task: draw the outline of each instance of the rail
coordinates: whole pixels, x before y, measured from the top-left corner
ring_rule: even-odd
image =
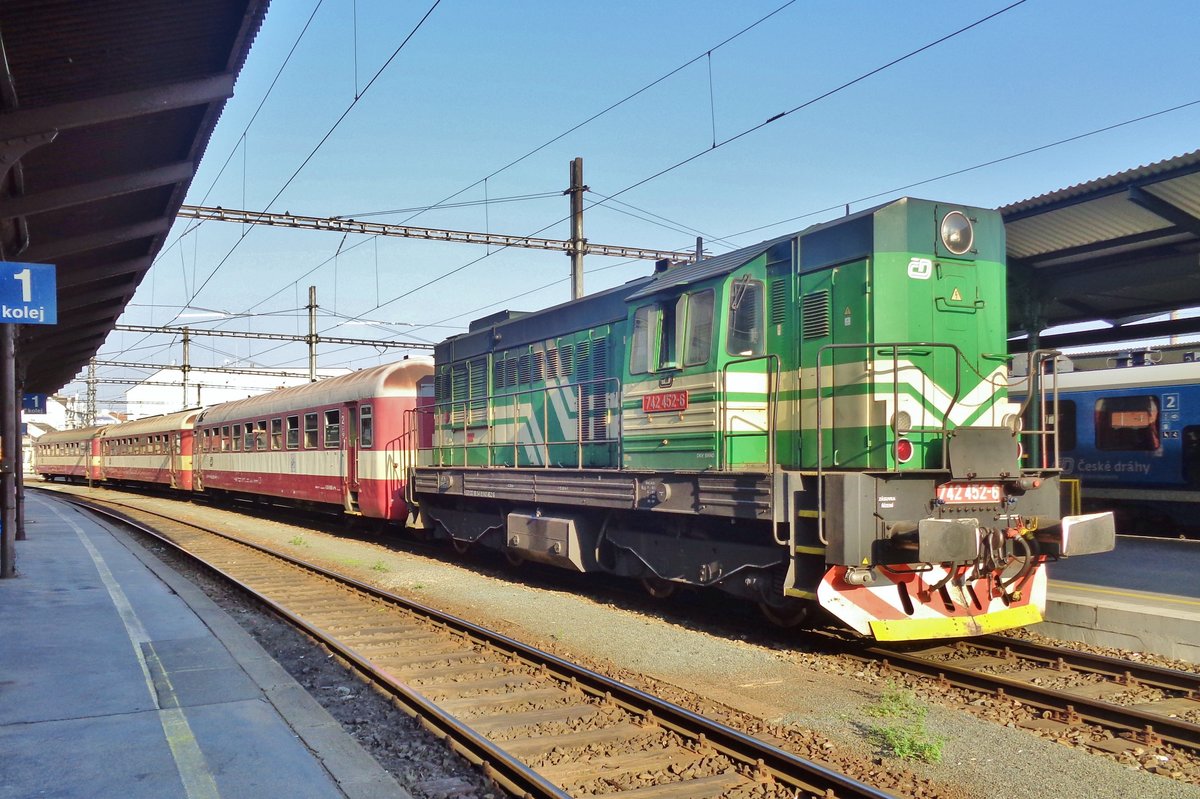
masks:
[[[660,795],[699,796],[728,788],[739,795],[751,795],[756,783],[779,782],[790,794],[885,799],[893,795],[685,708],[494,631],[242,537],[143,508],[111,503],[122,511],[101,507],[97,498],[70,497],[71,501],[150,535],[241,588],[355,667],[364,677],[393,697],[400,708],[516,796],[562,799],[595,793],[576,789],[604,776],[609,759],[580,757],[580,773],[563,776],[551,765],[534,765],[558,747],[579,748],[570,731],[554,730],[555,721],[583,716],[577,709],[589,709],[609,719],[601,725],[610,744],[627,743],[634,759],[646,751],[661,767],[645,761],[641,770],[661,770]],[[707,777],[698,766],[694,775],[683,770],[650,732],[658,730],[677,735],[690,750],[689,763],[715,757],[726,758],[734,768]],[[480,682],[461,680],[463,670],[486,675],[493,686],[479,693]],[[510,729],[535,730],[522,738],[492,734]],[[511,692],[495,694],[495,683],[515,686]],[[548,725],[543,736],[536,733],[539,723]],[[533,710],[512,710],[526,704]]]

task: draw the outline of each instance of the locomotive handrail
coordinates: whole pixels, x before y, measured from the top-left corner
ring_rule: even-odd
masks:
[[[452,441],[448,444],[431,443],[430,449],[435,455],[434,460],[437,466],[453,465],[453,454],[449,465],[445,461],[445,450],[453,451],[462,448],[464,466],[467,462],[469,450],[485,447],[487,451],[487,466],[493,466],[492,457],[493,448],[506,444],[493,438],[502,427],[512,426],[513,466],[519,468],[521,442],[519,438],[519,397],[528,394],[534,395],[541,394],[544,398],[542,428],[547,435],[541,443],[525,442],[524,446],[535,446],[541,448],[543,464],[548,464],[550,447],[573,444],[576,448],[576,468],[583,468],[584,445],[617,445],[617,463],[622,457],[620,436],[584,440],[581,410],[584,389],[610,383],[615,384],[611,391],[605,390],[605,395],[614,394],[619,404],[622,395],[620,379],[615,376],[568,383],[561,385],[522,389],[500,393],[489,393],[486,397],[438,402],[431,406],[434,413],[447,413],[451,418],[449,433],[463,433],[462,445]],[[570,399],[572,390],[576,409],[575,437],[555,440],[549,437],[549,392],[562,392]],[[512,420],[501,425],[494,420],[495,400],[513,399],[515,407]],[[487,401],[488,418],[481,423],[471,424],[469,415],[470,405],[481,400]],[[489,439],[480,443],[467,443],[468,428],[485,426]],[[456,428],[453,421],[460,405],[462,410],[462,428]]]
[[[1031,437],[1031,444],[1040,445],[1030,454],[1034,462],[1041,461],[1041,468],[1058,468],[1061,462],[1060,439],[1058,428],[1060,417],[1058,379],[1058,357],[1062,354],[1060,350],[1040,348],[1027,353],[1027,367],[1026,378],[1028,385],[1019,413],[1021,419],[1031,418],[1035,423],[1032,429],[1022,431]],[[1051,429],[1047,427],[1045,375],[1042,368],[1048,361],[1051,367],[1049,372],[1050,382],[1049,391],[1055,428]],[[1047,462],[1047,445],[1053,443],[1053,462]],[[1029,416],[1029,410],[1035,401],[1037,410],[1036,419]]]
[[[768,368],[766,375],[768,379],[767,402],[768,407],[767,422],[768,459],[766,464],[769,472],[773,472],[776,464],[776,446],[779,376],[781,369],[780,357],[776,354],[771,353],[758,356],[753,356],[730,361],[724,364],[721,370],[720,415],[720,424],[724,426],[728,411],[728,376],[730,367],[762,360],[767,362]],[[730,440],[736,436],[731,429],[725,429],[725,436],[718,454],[717,471],[725,471],[728,459],[726,456]],[[745,436],[759,434],[747,432]]]
[[[824,496],[824,442],[822,364],[826,351],[859,349],[864,351],[864,356],[874,356],[874,350],[890,351],[892,355],[892,397],[893,419],[888,425],[894,428],[895,418],[899,412],[899,356],[901,348],[949,349],[955,353],[955,381],[950,403],[943,413],[943,423],[938,430],[922,430],[921,433],[940,433],[944,443],[949,432],[948,421],[952,410],[959,400],[962,385],[961,365],[965,357],[958,345],[948,343],[911,341],[913,342],[883,342],[840,344],[826,344],[818,349],[816,361],[816,387],[817,489],[817,529],[819,542],[829,544],[825,531]],[[942,470],[946,468],[947,448],[943,442],[940,453]],[[875,384],[874,364],[868,366],[868,376],[871,387]],[[803,425],[803,405],[801,405],[801,428]],[[830,395],[831,402],[836,398],[836,392]],[[913,366],[925,374],[924,370],[914,364]],[[830,369],[836,369],[838,364],[831,364]],[[895,468],[884,471],[900,471]]]

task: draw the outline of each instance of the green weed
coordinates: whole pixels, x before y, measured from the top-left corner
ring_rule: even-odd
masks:
[[[929,763],[941,762],[945,741],[944,737],[932,735],[924,728],[928,709],[919,703],[912,692],[890,684],[877,702],[866,709],[868,715],[887,722],[869,725],[867,729],[868,738],[876,745],[902,760],[917,760]]]
[[[295,546],[308,546],[308,542],[300,535],[296,535],[287,542]]]
[[[372,570],[379,572],[385,572],[389,571],[388,566],[381,560],[376,560],[371,567]]]

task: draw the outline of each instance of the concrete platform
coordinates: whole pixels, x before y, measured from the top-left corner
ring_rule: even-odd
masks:
[[[411,798],[240,626],[191,584],[99,520],[52,497],[30,492],[26,497],[28,540],[17,543],[17,578],[0,582],[0,753],[0,799],[35,796],[209,799],[254,796],[323,799]]]
[[[1049,589],[1046,621],[1033,628],[1038,633],[1062,639],[1155,653],[1200,664],[1200,541],[1152,539],[1121,535],[1113,552],[1060,561],[1049,566]]]

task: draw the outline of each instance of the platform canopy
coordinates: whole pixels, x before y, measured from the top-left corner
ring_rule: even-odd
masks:
[[[3,0],[0,4],[0,261],[53,263],[57,266],[58,324],[21,326],[17,339],[17,374],[26,392],[53,392],[69,382],[99,349],[162,246],[266,12],[270,0],[125,0],[118,2]]]
[[[1006,229],[1009,266],[1009,313],[1011,333],[1020,334],[1064,324],[1103,321],[1115,326],[1095,331],[1042,337],[1042,346],[1098,344],[1148,337],[1200,332],[1200,319],[1181,319],[1127,327],[1149,317],[1200,304],[1200,152],[1196,151],[1001,207]]]

